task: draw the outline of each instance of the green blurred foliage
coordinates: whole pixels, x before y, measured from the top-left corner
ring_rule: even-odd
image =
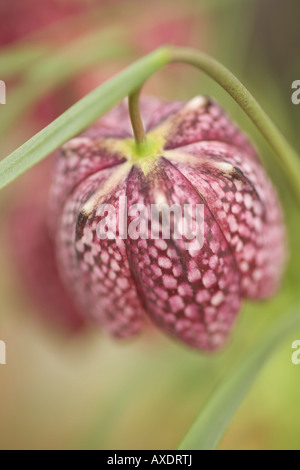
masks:
[[[206,77],[184,66],[174,66],[161,72],[146,85],[145,92],[172,99],[185,99],[200,93],[215,96],[259,146],[262,158],[277,187],[284,205],[290,240],[291,258],[282,290],[273,300],[263,303],[245,305],[238,325],[229,344],[224,351],[212,357],[206,357],[177,345],[155,331],[123,344],[116,343],[97,331],[84,337],[68,338],[60,337],[37,322],[33,313],[34,307],[19,278],[12,256],[8,249],[9,243],[5,222],[10,209],[10,199],[21,197],[26,176],[1,193],[0,284],[0,339],[7,341],[8,365],[0,368],[0,449],[29,448],[168,449],[176,447],[201,408],[217,385],[257,337],[267,331],[275,318],[284,315],[298,295],[300,259],[298,253],[300,218],[287,184],[273,163],[272,154],[249,121],[228,96]],[[91,13],[80,38],[69,36],[67,44],[53,44],[60,29],[72,28],[63,23],[57,25],[1,51],[0,58],[0,74],[12,80],[12,100],[1,110],[0,123],[2,157],[42,127],[40,115],[33,112],[43,93],[47,94],[49,86],[57,91],[64,85],[62,111],[96,84],[107,78],[141,53],[132,37],[132,29],[161,19],[161,15],[194,17],[187,44],[204,50],[215,56],[239,77],[254,94],[297,149],[300,150],[299,133],[300,109],[291,104],[291,82],[299,78],[299,27],[294,18],[299,18],[299,0],[210,0],[178,2],[178,12],[171,1],[163,0],[156,3],[151,15],[134,1],[124,1],[97,7],[98,16]],[[263,373],[232,423],[220,447],[224,449],[300,449],[300,428],[298,394],[300,368],[291,364],[291,341],[300,338],[300,327],[290,339],[286,340]],[[86,65],[72,61],[76,55],[75,41],[91,38],[99,15],[108,30],[118,32],[107,39],[91,40]],[[41,71],[47,74],[47,85],[42,93],[36,81]],[[108,50],[108,45],[115,51],[122,51],[121,56],[103,57],[101,50]],[[60,59],[65,51],[71,51],[71,60],[60,67]]]

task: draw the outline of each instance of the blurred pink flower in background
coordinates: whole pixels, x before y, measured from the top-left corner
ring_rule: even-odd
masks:
[[[29,34],[40,30],[49,25],[83,11],[87,8],[89,2],[82,0],[46,0],[42,1],[34,0],[24,0],[18,1],[0,0],[0,16],[1,20],[0,37],[0,45],[3,46],[10,44],[22,39]]]
[[[27,181],[27,189],[23,192],[21,200],[16,202],[16,206],[12,207],[10,221],[10,233],[12,253],[20,274],[28,291],[37,307],[42,319],[54,327],[67,332],[74,332],[83,328],[85,322],[71,298],[64,288],[59,278],[53,241],[49,235],[47,219],[47,213],[49,178],[51,174],[51,161],[47,160],[32,170]]]

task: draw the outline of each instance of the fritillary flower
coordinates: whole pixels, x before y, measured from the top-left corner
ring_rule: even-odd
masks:
[[[82,134],[66,143],[58,153],[51,194],[50,211],[50,228],[55,244],[56,258],[61,278],[84,318],[96,323],[116,337],[125,338],[134,335],[143,328],[147,317],[164,332],[190,346],[206,351],[222,347],[232,330],[244,299],[261,300],[273,295],[279,287],[285,265],[286,255],[285,231],[282,212],[276,193],[264,171],[255,150],[246,137],[215,102],[200,95],[188,102],[165,103],[155,99],[144,99],[140,106],[151,149],[142,157],[135,151],[127,105],[123,103]],[[172,231],[169,238],[100,238],[97,228],[103,217],[98,208],[106,203],[116,209],[119,218],[121,213],[120,201],[127,201],[127,225],[133,221],[130,208],[139,203],[146,207],[163,202],[169,206],[202,205],[204,209],[204,234],[202,247],[191,243],[187,248],[183,240],[177,239]]]

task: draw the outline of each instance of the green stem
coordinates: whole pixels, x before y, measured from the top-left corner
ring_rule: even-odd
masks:
[[[134,134],[137,150],[138,150],[145,145],[147,139],[140,111],[139,100],[141,88],[139,88],[129,96],[129,110],[130,118]]]
[[[3,188],[22,174],[42,160],[59,147],[65,142],[73,137],[95,121],[115,105],[119,101],[135,90],[151,76],[169,62],[169,48],[161,48],[137,61],[114,77],[97,88],[75,104],[49,125],[13,152],[0,162],[0,189]]]
[[[300,205],[300,186],[299,182],[300,168],[300,161],[297,153],[288,142],[277,127],[258,103],[249,91],[245,87],[232,73],[216,60],[205,54],[193,50],[182,48],[174,48],[171,52],[171,62],[178,62],[188,64],[200,69],[213,79],[226,90],[245,112],[261,133],[274,151],[279,165],[290,183],[297,199],[298,204]]]
[[[300,207],[300,186],[299,182],[300,168],[300,161],[297,154],[265,112],[250,93],[234,75],[218,62],[205,54],[193,50],[181,48],[164,47],[143,58],[121,73],[95,90],[77,103],[65,113],[1,162],[0,163],[0,188],[6,185],[57,148],[64,142],[78,133],[102,115],[127,94],[132,95],[131,101],[133,105],[135,117],[135,122],[138,122],[138,94],[133,91],[138,89],[155,73],[165,65],[175,62],[180,62],[195,66],[211,77],[227,91],[246,113],[273,149],[278,163],[286,177]],[[135,130],[137,142],[143,141],[141,129]]]
[[[217,61],[206,54],[190,49],[176,48],[170,48],[170,58],[169,63],[183,63],[194,66],[204,72],[219,84],[238,104],[248,116],[272,148],[277,158],[277,162],[285,175],[296,197],[297,202],[300,208],[300,184],[299,180],[300,170],[300,162],[298,154],[288,142],[278,128],[269,117],[250,92],[246,88],[230,71]],[[138,143],[141,141],[145,142],[144,131],[142,124],[138,102],[141,88],[131,97],[130,101],[134,111],[130,110],[131,119],[134,130],[135,138]]]

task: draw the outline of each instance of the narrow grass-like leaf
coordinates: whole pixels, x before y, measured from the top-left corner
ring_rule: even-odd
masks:
[[[40,161],[69,139],[83,130],[111,108],[120,100],[129,94],[138,87],[150,76],[169,62],[169,49],[163,47],[136,62],[114,77],[96,89],[74,105],[49,125],[20,147],[0,162],[0,189]]]
[[[60,51],[56,52],[42,60],[38,61],[29,68],[23,79],[22,83],[11,92],[9,98],[9,104],[6,108],[4,118],[1,122],[0,129],[0,139],[4,136],[17,121],[41,99],[58,88],[70,82],[70,80],[91,67],[110,60],[116,60],[127,56],[131,52],[120,35],[121,31],[109,31],[93,31],[87,35],[83,36],[69,44]]]
[[[252,350],[247,354],[243,358],[236,367],[230,374],[219,386],[215,391],[184,438],[179,447],[180,450],[214,450],[218,444],[236,412],[252,386],[255,380],[265,364],[269,360],[276,349],[282,342],[285,337],[292,333],[295,328],[300,326],[300,302],[292,310],[289,315],[285,316],[273,326],[267,334],[260,338],[259,342],[253,346]]]

